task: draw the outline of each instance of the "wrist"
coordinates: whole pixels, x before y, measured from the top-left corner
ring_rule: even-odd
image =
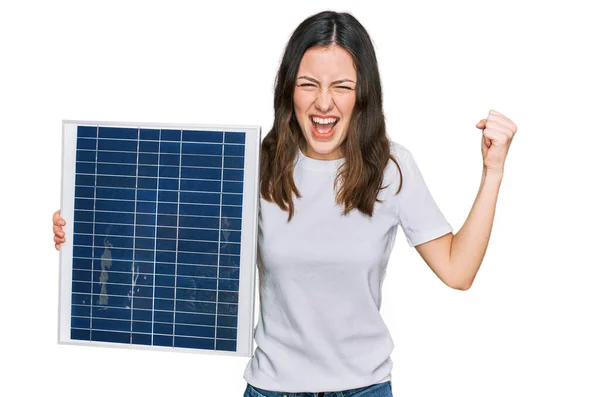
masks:
[[[499,182],[502,180],[504,171],[503,169],[489,169],[485,167],[483,169],[482,175],[482,179],[489,180],[494,180]]]

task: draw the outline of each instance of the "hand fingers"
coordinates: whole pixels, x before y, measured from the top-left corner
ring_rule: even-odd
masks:
[[[502,114],[494,110],[490,110],[489,113],[488,117],[490,120],[492,119],[500,124],[504,126],[509,130],[512,131],[512,134],[516,133],[517,129],[517,127],[515,123],[511,120]]]
[[[60,215],[60,209],[53,214],[53,224],[56,225],[63,226],[66,224],[64,220]]]
[[[65,243],[66,239],[65,238],[65,234],[62,228],[66,223],[64,219],[60,215],[60,210],[57,210],[53,215],[53,228],[55,247],[56,250],[60,250],[61,244]]]
[[[53,228],[54,235],[62,238],[66,235],[65,234],[62,228],[62,226],[56,225],[54,225]]]

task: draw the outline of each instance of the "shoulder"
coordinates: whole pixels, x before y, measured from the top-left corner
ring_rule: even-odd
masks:
[[[382,185],[390,188],[383,191],[391,190],[391,193],[385,193],[386,195],[391,194],[396,192],[400,186],[400,183],[405,180],[406,169],[411,167],[409,166],[412,156],[410,150],[405,146],[397,142],[390,141],[390,157],[384,171],[383,181]]]
[[[390,158],[386,167],[385,173],[386,177],[395,179],[399,178],[400,173],[404,174],[404,170],[407,168],[411,168],[411,165],[414,161],[411,151],[404,145],[394,141],[390,141],[390,151],[391,157],[396,160],[397,164]],[[400,168],[400,171],[397,169]]]
[[[412,157],[412,154],[408,148],[402,144],[399,143],[394,141],[390,141],[390,148],[391,154],[395,157],[397,161],[401,162],[405,162],[407,157]]]

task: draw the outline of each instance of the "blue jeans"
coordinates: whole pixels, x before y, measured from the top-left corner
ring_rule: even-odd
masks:
[[[271,391],[260,389],[248,384],[243,396],[244,397],[393,397],[391,385],[391,381],[387,381],[387,382],[375,384],[360,388],[334,392],[329,392],[315,393],[311,392],[293,393],[275,391]]]

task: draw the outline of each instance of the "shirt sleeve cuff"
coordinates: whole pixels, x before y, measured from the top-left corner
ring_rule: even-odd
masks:
[[[407,240],[410,247],[414,247],[420,244],[433,240],[453,231],[451,224],[447,224],[435,229],[428,230],[414,234],[410,236],[407,235]]]

